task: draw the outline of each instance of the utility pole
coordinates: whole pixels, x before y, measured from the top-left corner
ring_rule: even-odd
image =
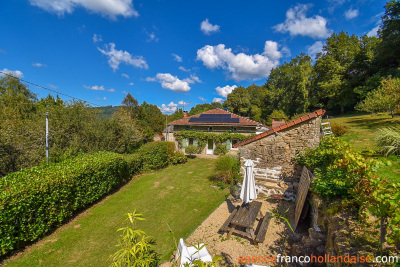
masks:
[[[167,120],[168,116],[166,113],[166,126],[165,131],[166,129],[166,136],[165,141],[168,141],[168,128],[167,123],[168,125]]]
[[[46,112],[46,156],[47,166],[49,163],[49,142],[48,137],[49,139],[49,133],[48,118],[48,112]]]

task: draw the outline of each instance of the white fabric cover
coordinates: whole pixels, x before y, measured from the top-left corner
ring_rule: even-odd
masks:
[[[197,250],[194,246],[190,247],[186,246],[183,239],[181,238],[178,245],[178,250],[176,254],[175,259],[176,261],[180,256],[180,267],[183,267],[185,263],[190,263],[198,259],[199,259],[204,262],[212,262],[212,258],[205,246],[200,250],[201,251],[196,252]],[[200,244],[201,247],[204,244]]]
[[[244,204],[249,203],[253,201],[255,199],[257,199],[257,195],[254,175],[253,168],[254,162],[250,159],[248,159],[245,163],[245,173],[241,191],[240,196],[240,197],[243,201]]]

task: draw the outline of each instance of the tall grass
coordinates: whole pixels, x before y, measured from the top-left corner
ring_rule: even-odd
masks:
[[[376,137],[376,143],[378,147],[378,151],[386,156],[394,154],[396,155],[400,154],[400,125],[396,126],[392,126],[386,127],[379,129],[378,135]]]

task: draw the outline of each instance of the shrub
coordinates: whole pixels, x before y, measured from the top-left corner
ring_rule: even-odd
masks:
[[[212,179],[217,181],[222,182],[229,184],[233,184],[237,182],[241,179],[240,172],[240,166],[241,168],[240,161],[238,157],[239,156],[231,155],[223,155],[225,156],[221,156],[216,160],[215,164],[214,169],[215,174],[212,177]]]
[[[185,148],[185,153],[190,155],[195,154],[198,152],[198,147],[197,147],[193,145],[190,145]]]
[[[153,250],[154,242],[150,236],[147,236],[145,232],[139,229],[136,229],[136,221],[140,221],[145,220],[142,214],[137,214],[136,210],[132,213],[127,213],[128,218],[125,220],[129,221],[129,226],[124,227],[117,230],[117,231],[122,233],[118,241],[117,247],[120,247],[120,249],[109,257],[112,261],[111,266],[157,266],[159,260],[157,255],[155,251]]]
[[[139,154],[126,154],[122,157],[126,160],[129,173],[130,177],[134,176],[136,174],[140,173],[143,167],[143,163],[142,158]]]
[[[379,152],[384,154],[386,156],[393,154],[399,154],[400,152],[400,126],[396,126],[398,127],[387,127],[379,129],[379,133],[376,137],[376,142]]]
[[[309,150],[303,155],[298,156],[296,160],[297,163],[305,166],[317,176],[312,182],[312,189],[317,193],[328,198],[338,197],[347,198],[353,198],[354,196],[353,191],[355,187],[361,180],[369,178],[377,165],[376,161],[366,159],[359,153],[354,151],[349,144],[342,140],[337,138],[325,138],[317,148]]]
[[[347,132],[348,131],[348,127],[340,124],[338,123],[332,123],[331,126],[332,132],[333,132],[335,136],[341,136]]]
[[[167,166],[169,162],[168,161],[168,153],[170,148],[168,144],[169,142],[151,142],[144,145],[139,149],[139,153],[143,163],[143,169],[146,170],[154,170],[163,168]]]
[[[217,144],[215,149],[214,150],[214,155],[225,155],[227,152],[226,145],[222,144]]]
[[[35,240],[43,235],[72,216],[75,212],[84,208],[93,203],[117,187],[129,177],[128,165],[121,155],[110,152],[99,152],[92,154],[87,154],[56,164],[44,167],[35,167],[10,174],[0,178],[0,187],[2,191],[0,198],[0,256],[6,254],[12,250],[23,246],[27,243]]]
[[[183,164],[187,162],[187,158],[182,152],[174,151],[169,157],[169,163],[174,165],[179,164]]]

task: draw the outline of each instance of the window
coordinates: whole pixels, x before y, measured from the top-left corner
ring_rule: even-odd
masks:
[[[236,139],[232,140],[231,145],[231,149],[236,149],[238,148],[234,148],[233,145],[234,145],[239,142],[237,141],[239,140],[234,140]]]
[[[213,129],[214,128],[210,127],[209,126],[208,131],[212,131]]]
[[[237,132],[237,128],[235,126],[233,129],[233,132]]]
[[[194,145],[194,138],[189,138],[188,143],[188,145]]]

